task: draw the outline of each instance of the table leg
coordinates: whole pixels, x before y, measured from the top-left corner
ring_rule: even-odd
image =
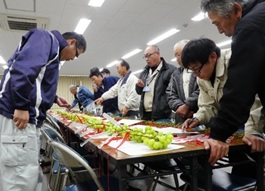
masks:
[[[127,165],[117,165],[118,174],[119,184],[119,190],[121,191],[125,191],[129,189],[129,185],[127,170]]]
[[[206,167],[205,172],[205,181],[206,179],[205,184],[205,191],[211,191],[212,189],[212,167],[209,163],[208,160],[208,157],[206,161],[205,159],[205,164],[204,166]]]
[[[194,156],[192,157],[191,172],[192,177],[191,184],[191,190],[193,191],[197,191],[198,185],[198,156]]]
[[[264,152],[260,152],[262,153],[257,153],[257,157],[256,161],[257,167],[257,191],[263,191],[265,190],[264,183],[265,185],[264,178]]]

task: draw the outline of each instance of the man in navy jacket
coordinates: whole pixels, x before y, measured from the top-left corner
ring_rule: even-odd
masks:
[[[114,76],[109,76],[103,77],[103,76],[99,70],[98,68],[92,68],[89,76],[93,83],[96,85],[94,89],[94,100],[95,100],[101,97],[103,93],[107,92],[110,88],[116,84],[119,79],[118,77]],[[114,114],[116,114],[119,112],[118,107],[118,102],[117,95],[116,97],[105,101],[102,103],[103,107],[103,112]]]
[[[39,164],[38,160],[39,148],[38,144],[39,140],[39,128],[46,117],[46,112],[55,102],[60,106],[68,107],[70,106],[65,99],[56,96],[56,92],[59,74],[59,65],[60,61],[68,61],[73,59],[83,53],[86,49],[86,42],[82,35],[72,32],[61,34],[57,31],[46,31],[39,29],[32,29],[22,37],[21,41],[15,52],[8,61],[8,67],[5,71],[0,85],[0,191],[7,191],[13,190],[20,191],[32,191],[36,190],[39,177]]]

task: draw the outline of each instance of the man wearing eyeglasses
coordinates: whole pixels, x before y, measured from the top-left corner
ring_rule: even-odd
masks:
[[[264,73],[265,67],[265,59],[264,55],[265,49],[265,0],[201,0],[201,9],[208,14],[211,23],[215,25],[219,33],[232,38],[232,53],[229,66],[228,75],[228,79],[224,87],[223,96],[220,102],[221,108],[218,113],[218,114],[211,123],[210,139],[208,139],[204,142],[205,148],[211,151],[209,161],[211,164],[215,164],[217,160],[221,158],[228,153],[229,147],[225,142],[226,139],[238,129],[239,125],[245,123],[249,115],[249,111],[256,94],[258,94],[264,107],[265,103],[265,90],[264,86],[265,82],[265,77]],[[250,145],[252,152],[265,150],[265,141],[262,133],[246,132],[243,141]],[[263,132],[264,134],[265,129],[264,127]]]
[[[57,87],[59,75],[59,67],[60,61],[68,61],[73,59],[86,51],[86,42],[83,36],[74,32],[69,32],[62,34],[58,31],[47,31],[40,29],[32,29],[23,36],[18,47],[8,62],[8,67],[4,72],[0,86],[0,191],[9,191],[13,190],[20,191],[33,191],[41,189],[37,187],[39,179],[41,180],[39,161],[39,130],[46,117],[46,111],[52,107],[53,103],[57,103],[59,106],[68,107],[71,105],[64,99],[56,96]]]
[[[184,48],[182,54],[182,60],[184,67],[190,69],[198,78],[198,84],[200,89],[200,93],[198,102],[199,110],[193,115],[193,119],[189,118],[184,122],[184,126],[188,128],[193,128],[199,125],[204,125],[210,122],[211,119],[216,116],[220,108],[220,100],[223,94],[223,88],[226,82],[228,77],[229,63],[231,55],[231,49],[220,50],[212,40],[205,38],[200,39],[196,39],[189,42]],[[262,130],[264,122],[264,116],[261,112],[262,106],[259,98],[257,96],[251,108],[250,112],[250,116],[245,124],[241,125],[241,129],[246,128],[251,129]],[[249,177],[256,178],[256,172],[255,165],[253,163],[242,166],[237,166],[233,168],[232,172],[241,176],[245,176]],[[239,161],[247,158],[245,153],[239,152],[233,152],[228,154],[231,161]],[[198,72],[199,68],[201,70]]]
[[[140,113],[142,119],[147,120],[161,121],[170,122],[171,110],[167,102],[167,98],[166,89],[169,83],[171,75],[176,69],[176,67],[167,63],[160,55],[160,51],[157,45],[148,45],[144,52],[144,58],[147,64],[142,72],[139,77],[139,79],[136,85],[136,91],[140,96],[141,94]]]

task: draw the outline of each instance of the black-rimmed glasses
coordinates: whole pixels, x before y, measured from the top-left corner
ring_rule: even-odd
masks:
[[[157,52],[152,52],[154,53],[147,54],[143,56],[143,59],[149,58],[154,54]]]
[[[203,69],[204,64],[202,64],[199,68],[194,70],[195,69],[187,69],[188,74],[189,73],[193,73],[197,75],[199,75],[201,71],[202,67]]]

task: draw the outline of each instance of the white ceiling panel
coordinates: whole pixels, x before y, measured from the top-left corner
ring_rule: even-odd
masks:
[[[212,39],[217,43],[229,39],[224,36],[219,34],[214,26],[210,23],[208,19],[198,22],[194,22],[189,20],[200,12],[200,1],[196,0],[105,0],[103,7],[92,7],[88,6],[88,0],[23,0],[23,4],[20,0],[0,0],[0,14],[13,14],[38,17],[43,17],[49,19],[48,30],[52,30],[56,29],[63,33],[69,31],[74,31],[79,19],[85,17],[92,20],[84,34],[87,41],[87,51],[76,60],[65,63],[61,69],[60,75],[84,75],[88,76],[91,68],[96,66],[100,68],[104,67],[111,62],[122,57],[123,55],[136,48],[145,49],[146,43],[161,34],[174,27],[180,30],[180,31],[167,39],[156,44],[160,47],[161,54],[168,63],[176,64],[170,61],[173,57],[173,47],[176,42],[183,39],[192,39],[202,37],[207,37]],[[0,29],[0,55],[7,61],[17,46],[22,35],[26,32],[16,31],[6,31]],[[131,65],[131,70],[138,70],[143,68],[146,64],[144,59],[142,59],[143,51],[126,60]],[[117,75],[116,68],[115,65],[109,69],[113,75]],[[0,66],[0,73],[4,72]],[[15,10],[18,5],[20,10]],[[5,6],[8,5],[8,10]]]

